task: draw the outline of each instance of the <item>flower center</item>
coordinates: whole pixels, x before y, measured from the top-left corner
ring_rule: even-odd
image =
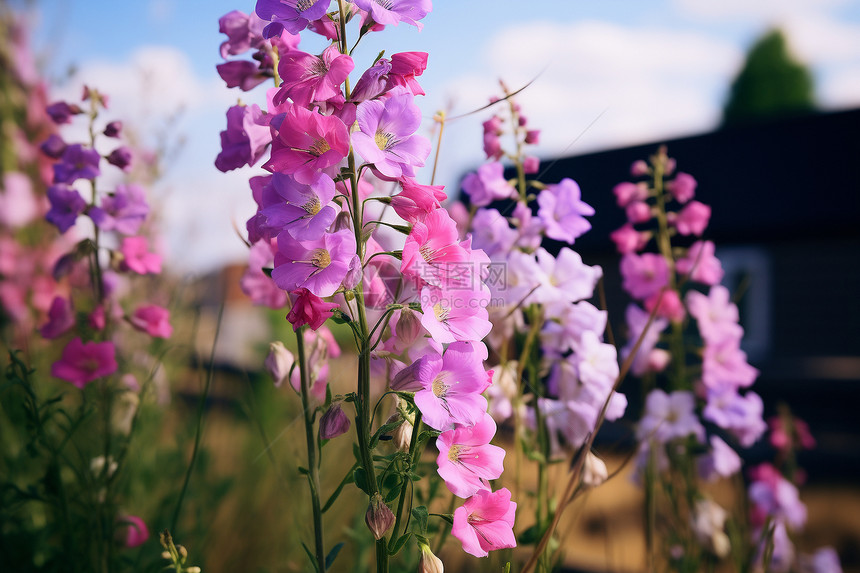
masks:
[[[306,202],[302,207],[309,215],[315,215],[319,213],[321,209],[321,205],[320,201],[317,197],[313,197]]]
[[[448,455],[448,460],[456,464],[459,460],[459,456],[462,446],[458,445],[452,445],[449,450]]]
[[[310,258],[312,265],[320,269],[324,269],[331,264],[331,258],[330,253],[325,249],[321,248],[313,251]]]
[[[394,135],[390,133],[379,131],[377,131],[375,135],[375,142],[379,149],[385,151],[393,144],[394,140]]]
[[[429,245],[425,244],[419,248],[419,252],[425,261],[426,262],[432,262],[434,255],[433,251]]]
[[[308,151],[314,156],[319,157],[327,151],[332,150],[326,139],[320,138],[313,143],[310,147]]]
[[[375,3],[383,8],[387,10],[391,9],[393,4],[392,0],[374,0]]]
[[[437,398],[444,398],[446,395],[449,387],[440,376],[433,380],[432,386],[432,390],[434,394]]]
[[[296,5],[296,10],[300,13],[305,11],[311,8],[316,2],[316,0],[297,0]]]
[[[310,67],[308,71],[311,76],[316,77],[323,77],[327,74],[329,70],[325,62],[322,58],[317,57]]]
[[[449,308],[443,307],[441,303],[436,303],[433,308],[434,314],[437,320],[441,322],[447,321],[449,316],[450,310]]]

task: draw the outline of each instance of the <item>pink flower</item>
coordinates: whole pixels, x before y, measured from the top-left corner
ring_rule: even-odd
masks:
[[[624,254],[641,251],[650,239],[650,233],[642,232],[635,230],[632,224],[626,223],[625,225],[610,233],[610,237],[616,245],[617,250],[620,254]]]
[[[481,341],[493,328],[489,320],[487,308],[490,302],[490,294],[487,288],[481,284],[481,288],[473,290],[461,287],[447,288],[424,287],[421,292],[422,317],[421,323],[435,341],[443,344],[458,341]]]
[[[154,337],[167,339],[172,335],[173,329],[169,321],[169,311],[166,309],[157,305],[148,305],[139,307],[129,319],[133,327]]]
[[[130,270],[141,275],[150,274],[157,274],[161,272],[161,258],[158,254],[149,252],[148,247],[148,241],[145,237],[139,236],[133,237],[123,237],[120,250],[123,256],[123,260],[121,266],[121,270]]]
[[[127,529],[123,545],[127,548],[134,548],[139,546],[146,542],[149,538],[149,532],[144,520],[138,516],[127,515],[119,518],[120,523],[127,525]]]
[[[70,330],[75,324],[75,317],[73,308],[70,300],[60,296],[56,296],[53,300],[49,312],[49,321],[40,327],[40,333],[43,338],[50,339],[58,338]]]
[[[505,548],[512,548],[516,546],[516,540],[513,529],[517,504],[511,501],[511,492],[503,487],[495,492],[480,490],[460,507],[455,510],[453,520],[452,535],[461,541],[464,551],[477,557],[487,557],[489,551]]]
[[[408,222],[413,223],[424,221],[429,213],[441,208],[441,204],[447,197],[443,190],[444,186],[421,185],[411,178],[405,177],[399,181],[402,188],[401,192],[391,198],[391,206],[399,216]]]
[[[447,282],[452,267],[469,261],[469,253],[459,244],[459,235],[454,221],[445,209],[436,209],[427,214],[423,222],[415,222],[410,233],[407,237],[402,252],[401,271],[405,277],[417,279],[420,284],[425,282],[439,287]]]
[[[477,172],[468,174],[463,180],[461,185],[464,191],[469,197],[471,204],[480,207],[484,207],[495,201],[511,198],[517,195],[516,189],[510,185],[503,175],[504,167],[500,162],[492,162],[479,167]]]
[[[276,309],[284,307],[287,302],[287,294],[275,284],[271,277],[264,273],[263,268],[267,267],[272,268],[276,249],[274,240],[264,239],[253,244],[250,249],[248,267],[240,280],[241,289],[251,300],[254,304]]]
[[[342,409],[341,402],[334,402],[326,412],[320,417],[319,433],[321,439],[332,439],[345,433],[349,430],[351,424],[349,419]]]
[[[349,133],[346,125],[337,116],[325,116],[295,104],[288,104],[286,111],[272,120],[272,126],[277,130],[270,159],[263,167],[268,170],[281,172],[293,175],[298,182],[311,185],[318,177],[319,173],[334,169],[349,152]]]
[[[297,105],[307,106],[312,102],[328,101],[343,95],[340,87],[354,67],[354,63],[351,57],[340,53],[336,44],[332,44],[318,57],[299,50],[292,50],[283,55],[278,67],[279,74],[283,80],[280,89],[274,99],[274,104],[279,105],[289,98]]]
[[[678,231],[682,235],[692,235],[701,236],[708,224],[711,214],[711,207],[697,201],[691,201],[679,212],[674,224]]]
[[[645,413],[639,424],[637,431],[637,437],[641,440],[647,441],[653,439],[659,442],[664,443],[676,438],[683,438],[689,435],[694,435],[699,442],[704,442],[705,432],[695,412],[695,399],[691,391],[677,391],[667,394],[658,388],[650,392],[646,400]]]
[[[630,203],[634,201],[644,201],[648,195],[647,185],[628,182],[623,182],[616,185],[613,189],[613,193],[615,194],[617,203],[619,207],[624,208]]]
[[[423,166],[431,147],[429,139],[415,134],[421,123],[421,112],[414,102],[414,95],[402,87],[395,87],[384,100],[370,100],[360,103],[356,111],[356,116],[360,130],[352,133],[352,144],[355,149],[372,167],[374,174],[384,179],[397,179],[405,176],[414,177],[414,168]]]
[[[115,348],[112,342],[108,341],[100,343],[93,342],[83,343],[80,338],[76,337],[67,344],[62,353],[61,359],[53,363],[51,369],[52,376],[69,382],[82,389],[87,384],[97,379],[111,374],[116,371],[118,367],[115,357]]]
[[[673,322],[682,322],[686,314],[685,309],[676,290],[665,290],[661,296],[659,292],[653,295],[644,301],[644,304],[649,313],[653,311],[656,306],[658,309],[656,315],[659,317],[666,318]],[[659,299],[659,308],[657,306]]]
[[[676,271],[682,275],[689,275],[692,280],[707,285],[718,285],[723,278],[724,272],[720,261],[715,255],[715,244],[710,241],[697,241],[688,250],[685,256],[676,261]]]
[[[401,21],[416,26],[420,31],[424,25],[418,21],[426,16],[432,9],[432,0],[389,0],[382,2],[375,0],[354,0],[355,4],[361,9],[369,13],[374,22],[384,25],[396,25]]]
[[[290,292],[300,288],[305,288],[319,297],[332,296],[346,277],[356,253],[355,237],[351,229],[344,229],[334,233],[327,233],[317,240],[298,241],[287,232],[281,232],[277,237],[278,246],[272,278],[279,287]]]
[[[702,337],[707,343],[716,342],[726,338],[739,339],[743,334],[743,329],[738,325],[739,315],[738,308],[730,299],[730,294],[727,288],[721,285],[716,285],[711,288],[708,296],[696,291],[690,290],[685,297],[688,311],[697,321],[699,331]]]
[[[740,348],[740,337],[726,337],[716,341],[709,341],[704,348],[702,366],[702,381],[706,387],[713,389],[747,387],[753,384],[759,373],[757,369],[748,364],[746,354]]]
[[[635,224],[648,222],[651,218],[651,209],[648,204],[643,201],[633,201],[628,203],[625,209],[627,218],[630,223]]]
[[[623,279],[623,288],[635,298],[641,300],[646,299],[657,293],[668,284],[669,269],[665,259],[660,255],[653,253],[644,253],[640,255],[629,253],[622,258],[620,269]]]
[[[338,308],[337,303],[327,303],[306,288],[301,288],[293,291],[294,300],[292,304],[292,308],[287,316],[287,320],[292,324],[295,332],[305,324],[309,325],[313,330],[318,330],[326,320],[332,316],[332,311]]]
[[[487,480],[498,479],[503,472],[505,449],[489,444],[496,432],[496,425],[491,416],[485,413],[482,419],[472,427],[460,426],[442,433],[437,439],[436,443],[439,454],[437,458],[438,472],[451,492],[462,498],[467,498],[482,489],[490,489]]]
[[[402,52],[391,55],[391,65],[386,89],[390,90],[397,86],[402,86],[408,89],[415,95],[425,95],[425,93],[418,83],[415,77],[423,74],[427,67],[428,55],[426,52]]]
[[[238,168],[246,165],[253,166],[262,156],[272,140],[271,132],[267,120],[260,108],[255,103],[249,106],[239,105],[230,107],[227,112],[227,129],[221,132],[221,150],[215,160],[215,167],[223,172]]]
[[[447,348],[444,355],[429,354],[421,358],[415,372],[415,377],[422,388],[414,396],[415,405],[422,411],[424,423],[437,430],[448,430],[456,424],[471,426],[482,420],[487,408],[486,399],[480,394],[490,385],[490,380],[481,363],[486,357],[486,348],[482,345],[465,342],[455,342]]]
[[[685,203],[694,197],[697,184],[696,180],[690,175],[679,171],[674,180],[667,183],[666,188],[679,203]]]
[[[3,175],[3,187],[0,191],[0,223],[15,228],[25,225],[33,220],[39,215],[40,207],[36,197],[33,193],[30,179],[22,173],[16,172],[8,172]]]

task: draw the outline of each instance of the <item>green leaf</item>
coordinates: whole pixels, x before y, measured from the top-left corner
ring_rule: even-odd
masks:
[[[347,314],[340,310],[334,310],[332,314],[332,320],[337,324],[347,324],[353,321],[351,319]]]
[[[372,495],[370,489],[368,485],[366,471],[360,467],[355,469],[353,473],[353,479],[357,487],[363,491],[368,495]]]
[[[401,417],[397,420],[383,425],[379,427],[372,437],[370,443],[370,449],[373,450],[376,446],[381,436],[390,432],[398,427],[403,424],[404,418]]]
[[[316,559],[305,543],[302,540],[301,544],[313,567],[313,570],[319,573],[319,567],[317,563]]]
[[[308,469],[304,467],[300,466],[297,467],[299,473],[303,475],[308,475],[309,473]]]
[[[536,543],[541,537],[541,529],[537,523],[528,528],[519,535],[518,542],[519,545],[530,545]]]
[[[402,548],[411,536],[413,534],[410,532],[406,532],[401,536],[394,542],[389,544],[389,555],[393,556],[397,554]]]
[[[329,569],[332,565],[334,561],[345,544],[344,542],[339,542],[332,548],[328,554],[325,559],[325,563],[326,569]]]
[[[392,502],[399,497],[403,487],[402,482],[391,489],[385,497],[384,499],[386,503]]]
[[[418,533],[426,533],[429,514],[427,507],[423,506],[417,506],[412,509],[411,513],[413,520],[413,530],[417,530]]]

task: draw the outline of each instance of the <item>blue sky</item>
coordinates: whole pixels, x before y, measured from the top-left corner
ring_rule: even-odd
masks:
[[[795,55],[814,69],[821,107],[835,109],[860,106],[860,0],[546,0],[532,4],[507,0],[436,0],[422,32],[404,24],[373,36],[357,50],[356,78],[382,48],[391,52],[417,50],[430,52],[429,67],[421,81],[428,95],[419,103],[428,119],[438,109],[448,107],[455,114],[483,105],[496,90],[499,76],[514,87],[540,76],[519,100],[535,128],[544,129],[538,155],[548,157],[647,142],[710,130],[718,123],[721,102],[749,44],[773,24],[785,28]],[[232,9],[251,12],[254,0],[140,0],[133,2],[82,0],[42,0],[35,3],[38,11],[33,40],[60,97],[75,97],[84,81],[111,94],[114,108],[144,138],[159,130],[185,143],[154,192],[163,200],[168,259],[181,268],[200,272],[231,260],[242,260],[243,248],[230,229],[233,220],[240,226],[254,210],[245,182],[252,170],[222,175],[212,165],[226,108],[238,99],[261,102],[262,94],[233,93],[220,86],[214,67],[219,61],[218,17]],[[448,126],[438,181],[454,186],[459,176],[482,161],[480,122],[487,117],[477,116]]]

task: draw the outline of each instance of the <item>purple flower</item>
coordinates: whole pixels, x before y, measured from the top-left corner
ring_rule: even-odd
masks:
[[[71,116],[83,113],[83,110],[75,104],[71,104],[61,101],[47,106],[46,111],[47,113],[55,124],[67,124],[71,122]]]
[[[298,241],[285,231],[279,234],[277,238],[278,246],[272,278],[279,287],[290,292],[300,288],[306,288],[319,297],[332,296],[340,286],[350,268],[350,264],[356,253],[356,246],[354,232],[348,228],[334,233],[328,233],[315,240]]]
[[[740,471],[742,463],[740,456],[724,441],[716,436],[711,436],[710,439],[711,450],[706,454],[698,459],[698,470],[700,475],[707,481],[713,481],[720,477],[729,477]]]
[[[101,158],[98,152],[92,149],[88,149],[79,144],[74,144],[66,147],[63,153],[61,161],[53,166],[54,172],[54,183],[71,183],[79,179],[85,179],[92,180],[100,174],[99,166],[99,162]]]
[[[138,185],[130,184],[128,185],[118,185],[116,191],[101,201],[101,205],[90,210],[89,215],[97,226],[104,231],[116,231],[125,235],[136,235],[149,213],[150,209],[145,197],[145,190]]]
[[[273,241],[267,238],[254,243],[249,250],[248,268],[240,280],[240,286],[243,292],[252,300],[253,304],[265,306],[275,309],[284,307],[287,302],[287,293],[276,286],[272,279],[263,272],[264,267],[272,268],[275,250],[273,246]]]
[[[729,432],[736,437],[742,446],[749,447],[759,439],[767,427],[762,417],[763,409],[762,399],[755,392],[748,392],[742,396],[733,388],[716,390],[709,390],[707,394],[707,403],[702,414],[704,419],[712,422]]]
[[[125,171],[129,170],[131,165],[132,155],[131,151],[125,146],[121,146],[110,153],[106,158],[109,163]]]
[[[478,209],[473,220],[472,244],[473,248],[482,249],[491,259],[495,257],[505,258],[512,248],[518,237],[517,231],[511,228],[506,218],[495,209]]]
[[[334,402],[322,416],[320,420],[319,430],[320,438],[325,439],[331,439],[346,433],[350,427],[350,420],[343,411],[340,402]]]
[[[375,22],[384,25],[396,25],[401,21],[416,26],[420,31],[424,25],[418,21],[426,16],[432,9],[432,0],[426,0],[354,0],[355,4],[361,9],[369,13]]]
[[[123,123],[119,120],[108,123],[103,132],[105,136],[113,138],[119,138],[122,131]]]
[[[594,209],[582,201],[580,189],[577,183],[571,179],[565,178],[559,184],[551,185],[539,194],[537,199],[539,206],[538,215],[546,228],[546,235],[551,238],[573,244],[575,239],[591,229],[591,224],[583,217],[594,215]]]
[[[652,440],[664,443],[676,438],[683,438],[691,434],[695,436],[699,442],[704,442],[704,429],[695,413],[695,399],[691,391],[677,391],[667,394],[658,388],[650,392],[646,400],[645,413],[639,424],[636,437],[645,442]]]
[[[421,167],[430,152],[430,142],[424,136],[414,135],[421,122],[421,114],[419,109],[414,103],[414,95],[404,88],[398,87],[389,92],[390,96],[383,101],[379,100],[365,101],[358,105],[356,114],[360,130],[352,134],[352,143],[355,149],[368,163],[372,163],[374,173],[385,179],[396,179],[402,176],[414,177],[414,167]]]
[[[67,146],[66,144],[60,136],[56,134],[52,134],[40,146],[41,151],[47,156],[54,159],[59,159],[63,154]]]
[[[467,193],[472,204],[479,207],[484,207],[495,201],[516,197],[517,191],[504,179],[502,163],[497,162],[481,165],[475,173],[471,173],[465,177],[462,183],[463,190]]]
[[[74,225],[78,216],[86,209],[87,203],[81,196],[78,191],[63,184],[50,186],[47,192],[47,196],[51,206],[45,217],[47,221],[55,225],[61,233],[65,233],[68,229]]]
[[[633,297],[640,300],[646,299],[656,294],[668,284],[669,269],[665,259],[661,255],[653,253],[644,253],[640,255],[633,253],[628,253],[622,259],[620,266],[623,282],[623,288]]]
[[[320,174],[319,178],[309,185],[299,183],[291,176],[279,173],[274,173],[271,185],[281,200],[259,212],[266,218],[266,227],[288,231],[296,240],[315,240],[321,238],[333,222],[340,209],[331,201],[336,193],[334,181],[326,175]]]
[[[236,60],[218,64],[216,67],[217,72],[226,83],[228,88],[238,87],[244,91],[249,91],[265,81],[272,76],[260,66],[254,62],[243,60]]]
[[[668,325],[668,320],[656,317],[644,337],[631,366],[631,372],[636,376],[643,376],[649,369],[649,355],[659,340],[660,334]],[[634,304],[629,304],[626,310],[625,317],[629,333],[628,342],[621,351],[622,360],[626,360],[643,332],[648,321],[650,314]]]
[[[262,33],[264,23],[254,12],[249,16],[238,10],[234,10],[219,18],[219,32],[225,34],[228,39],[221,44],[220,51],[222,57],[226,59],[231,55],[239,55],[253,48],[259,47],[264,41]]]
[[[351,101],[358,103],[367,100],[376,98],[386,92],[388,81],[388,75],[391,70],[391,61],[385,58],[380,58],[374,65],[366,70],[359,79],[351,93]]]
[[[43,338],[50,339],[58,338],[70,330],[75,324],[75,320],[74,311],[70,300],[63,297],[57,296],[53,299],[48,315],[49,321],[40,327],[40,333]]]
[[[255,103],[249,106],[238,105],[230,107],[227,112],[227,129],[221,132],[221,151],[216,158],[215,165],[220,171],[225,172],[247,165],[252,166],[261,158],[272,139],[271,131],[260,109]]]
[[[267,39],[279,35],[285,29],[291,34],[296,34],[306,28],[310,22],[321,18],[325,15],[331,0],[257,0],[255,12],[261,19],[270,22],[263,30],[263,37]]]

